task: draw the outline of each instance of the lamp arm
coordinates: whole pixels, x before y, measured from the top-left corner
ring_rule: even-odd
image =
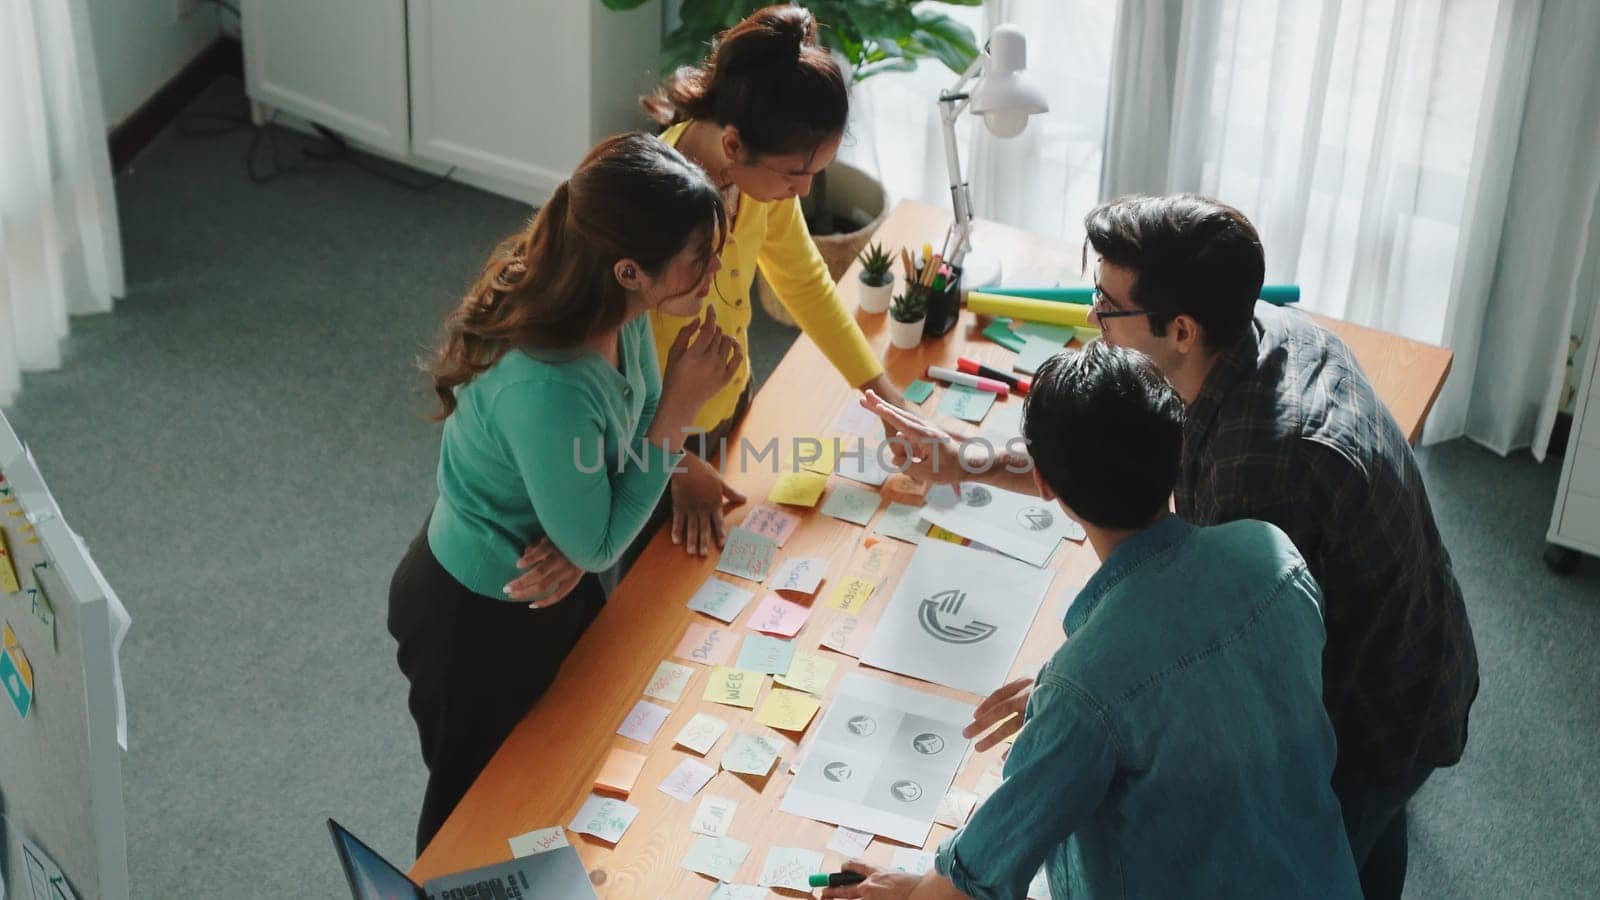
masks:
[[[957,119],[970,103],[970,95],[965,92],[966,86],[978,76],[982,70],[985,56],[980,53],[951,88],[940,95],[941,118],[946,160],[952,200],[953,224],[950,245],[945,259],[953,266],[959,266],[969,245],[972,228],[972,214],[969,190],[961,174],[955,127]]]

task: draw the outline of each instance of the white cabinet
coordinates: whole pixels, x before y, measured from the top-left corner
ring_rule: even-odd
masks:
[[[1600,308],[1589,316],[1589,335],[1585,340],[1582,384],[1574,405],[1574,416],[1548,538],[1553,546],[1546,557],[1553,567],[1565,570],[1576,563],[1575,550],[1600,557],[1600,377],[1596,370],[1600,360]]]
[[[541,201],[573,168],[600,137],[645,126],[637,98],[653,85],[661,31],[661,10],[658,1],[624,13],[607,10],[599,0],[243,0],[242,17],[248,94],[252,100],[328,128],[361,145],[430,170],[456,166],[459,180],[522,199]]]

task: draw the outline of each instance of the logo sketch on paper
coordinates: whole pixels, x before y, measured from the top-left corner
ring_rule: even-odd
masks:
[[[903,802],[910,803],[915,802],[922,797],[923,791],[919,784],[911,780],[904,779],[893,782],[890,789],[895,798]]]
[[[992,499],[992,494],[986,487],[979,485],[962,485],[961,490],[961,502],[970,507],[980,508],[988,505]]]
[[[829,781],[840,783],[847,781],[853,776],[853,769],[848,763],[835,761],[828,763],[823,770],[824,777]]]
[[[917,753],[930,756],[936,755],[944,750],[946,743],[941,735],[931,732],[923,732],[913,738],[912,745]]]
[[[1044,531],[1053,525],[1054,515],[1049,508],[1037,506],[1030,506],[1020,511],[1017,516],[1018,523],[1031,531]]]
[[[948,625],[941,621],[941,615],[954,619],[958,617],[966,599],[966,593],[958,590],[947,590],[936,593],[921,601],[918,613],[918,621],[926,632],[940,641],[958,645],[978,643],[992,636],[997,630],[996,626],[976,620],[966,620],[961,625]]]
[[[847,720],[846,727],[853,735],[865,737],[875,733],[877,726],[876,720],[870,716],[864,715],[856,715]]]

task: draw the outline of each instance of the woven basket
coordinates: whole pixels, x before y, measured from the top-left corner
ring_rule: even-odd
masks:
[[[813,237],[834,281],[838,282],[887,217],[887,196],[880,182],[860,169],[836,161],[826,169],[829,205],[837,216],[858,218],[871,217],[871,222],[856,231]],[[758,270],[755,288],[762,309],[775,320],[793,328],[797,324]]]

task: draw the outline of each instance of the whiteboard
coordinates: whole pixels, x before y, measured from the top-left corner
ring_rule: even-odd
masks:
[[[40,856],[63,876],[67,890],[42,895],[123,900],[129,897],[121,771],[125,717],[116,653],[129,622],[125,612],[80,539],[66,524],[30,454],[0,415],[0,530],[4,531],[21,590],[12,594],[0,585],[0,616],[10,625],[33,671],[33,699],[25,717],[19,715],[8,694],[0,692],[0,837],[6,898],[34,898],[29,874],[38,875]]]

